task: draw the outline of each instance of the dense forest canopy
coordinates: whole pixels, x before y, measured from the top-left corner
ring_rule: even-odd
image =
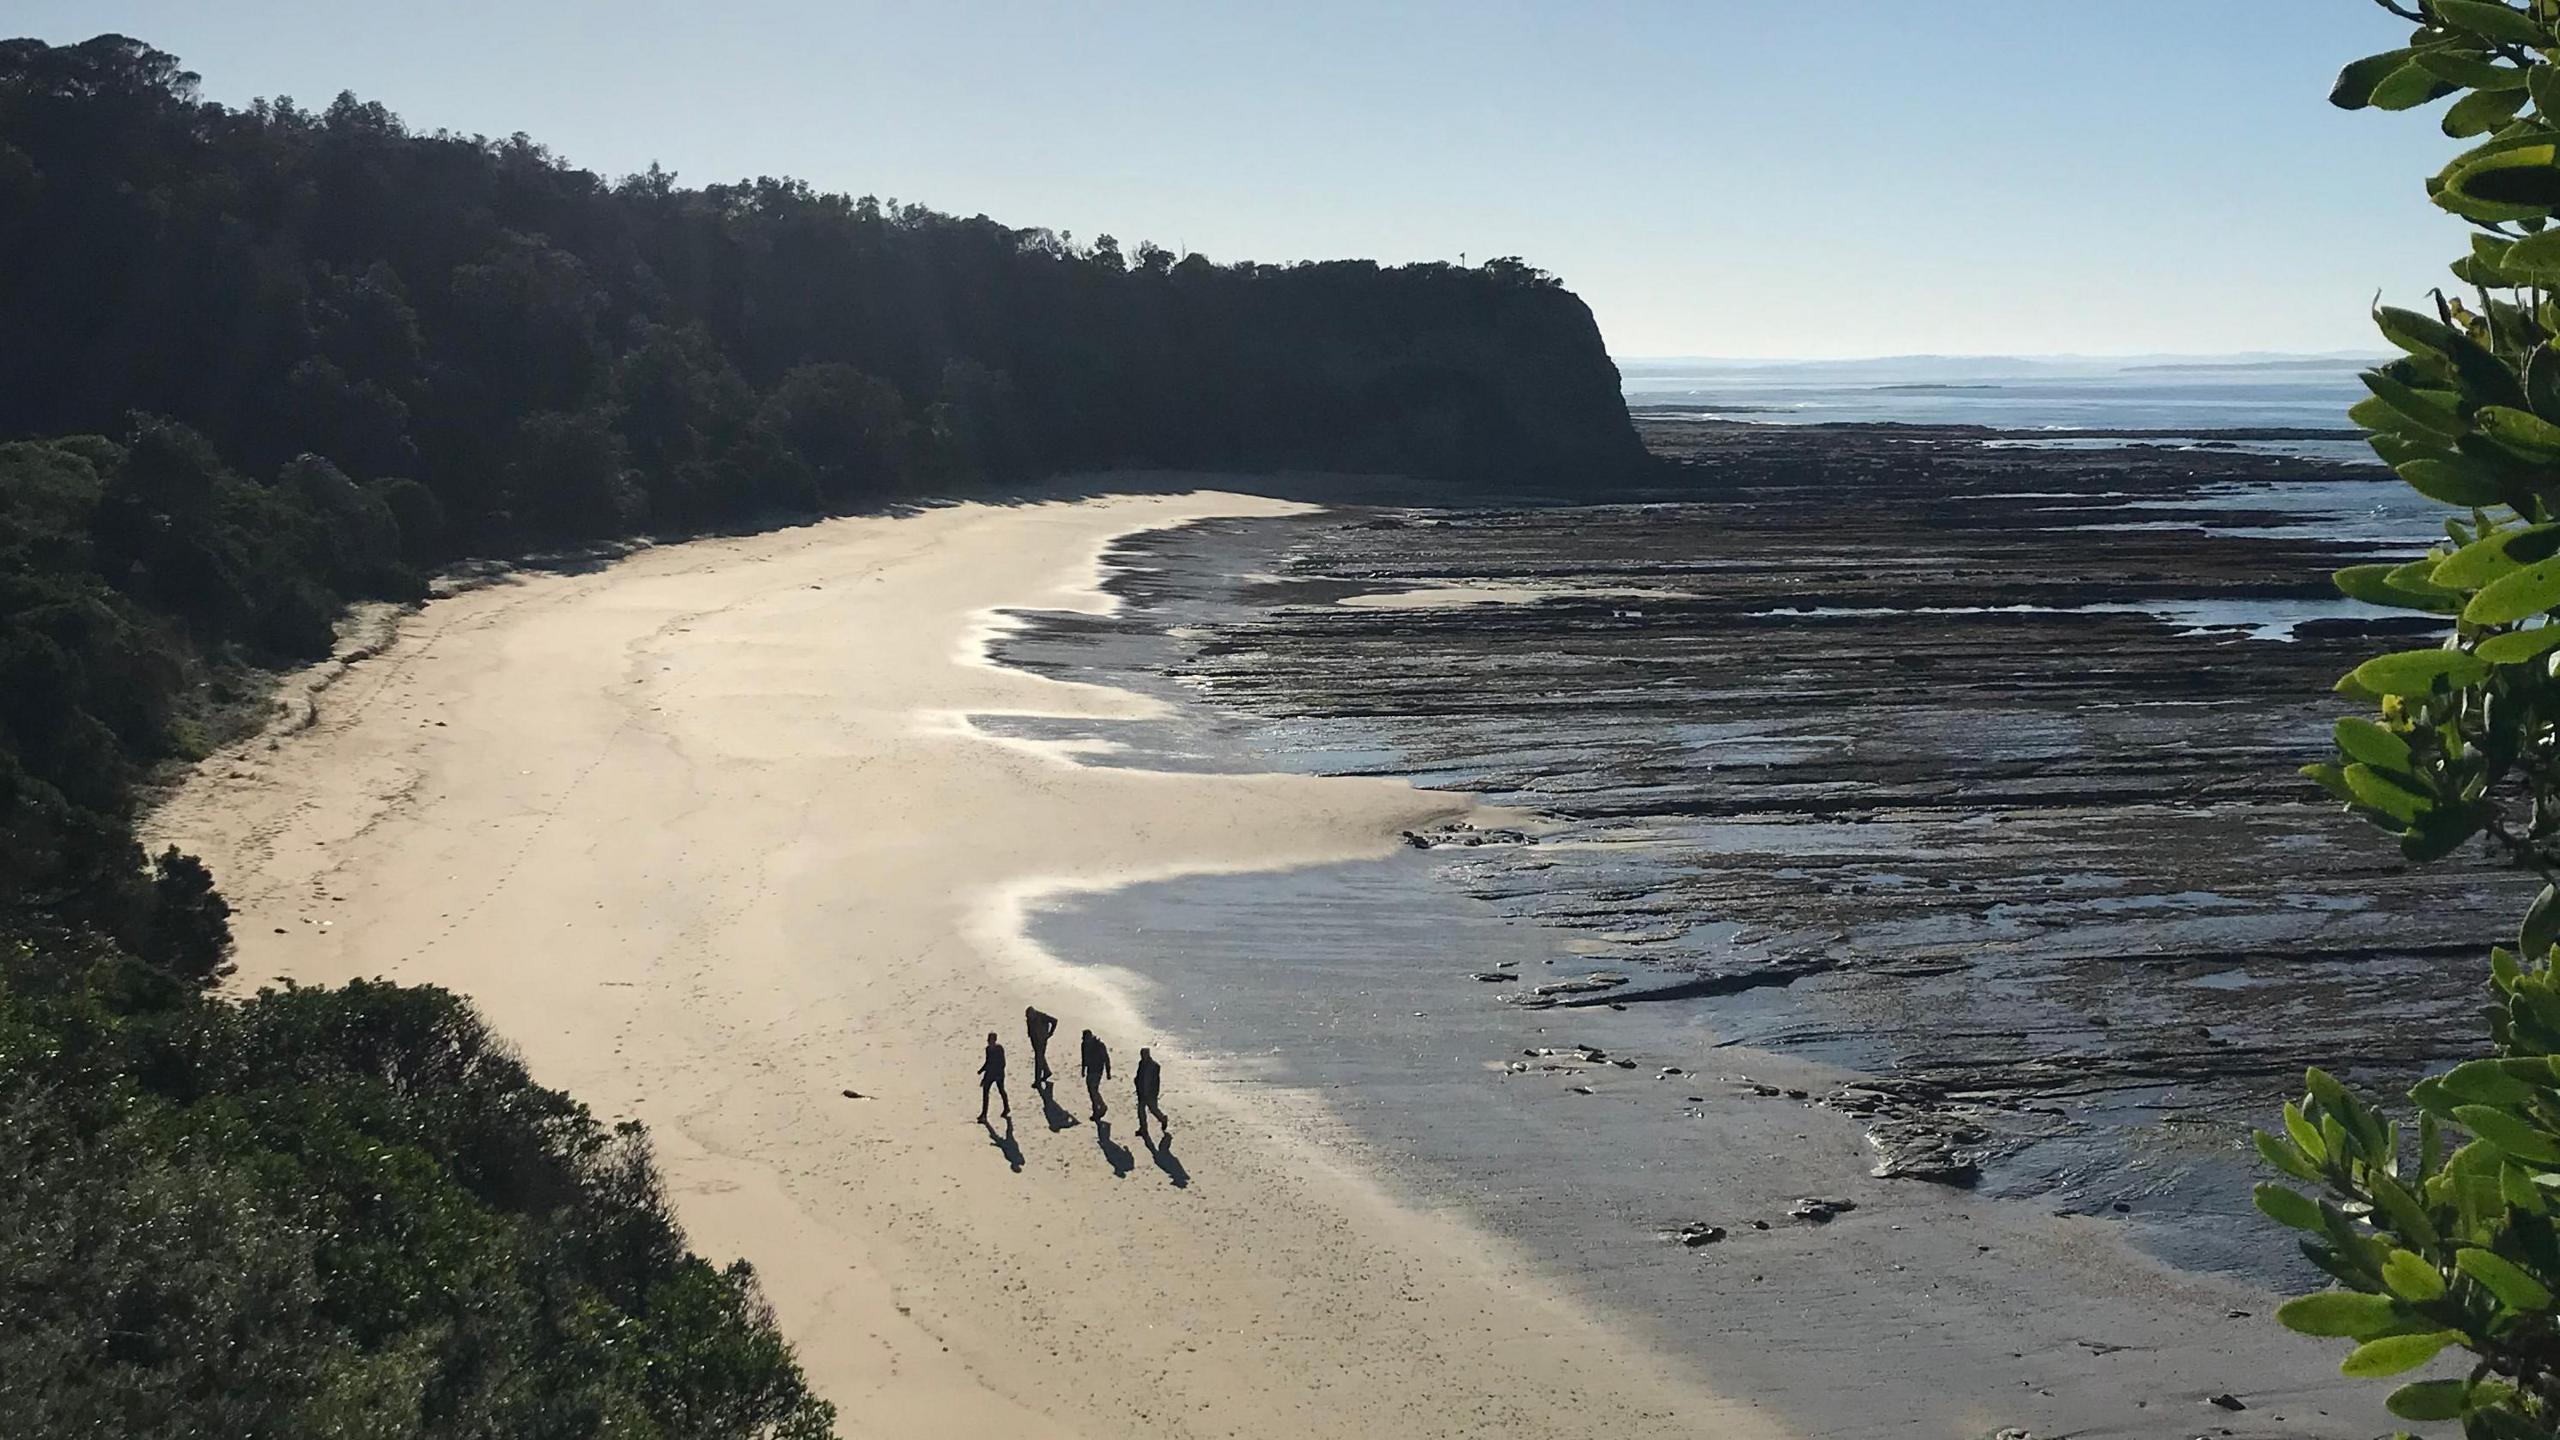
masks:
[[[0,44],[0,435],[123,434],[132,411],[178,420],[259,481],[308,451],[380,495],[404,480],[402,544],[411,556],[724,521],[758,509],[838,505],[989,477],[1107,464],[1276,467],[1561,478],[1641,463],[1611,366],[1582,303],[1528,265],[1235,264],[935,213],[768,178],[688,189],[657,168],[613,182],[561,162],[530,139],[412,133],[384,107],[344,94],[317,113],[280,98],[237,110],[205,102],[177,59],[120,36],[78,45]]]
[[[134,831],[141,787],[260,711],[261,668],[324,655],[349,599],[416,599],[444,560],[870,505],[1086,466],[1294,467],[1571,483],[1644,463],[1595,327],[1580,302],[1528,265],[1231,265],[814,191],[790,179],[685,188],[658,168],[608,184],[527,140],[412,133],[377,103],[211,105],[175,58],[118,35],[70,46],[0,40],[0,1410],[14,1435],[816,1436],[830,1429],[742,1264],[719,1270],[685,1248],[635,1128],[612,1129],[532,1079],[457,996],[380,984],[219,997],[233,942],[215,875],[175,849],[147,858]]]

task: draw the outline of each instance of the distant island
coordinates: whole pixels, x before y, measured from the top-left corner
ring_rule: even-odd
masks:
[[[2182,362],[2129,365],[2122,367],[2125,373],[2148,372],[2255,370],[2263,371],[2356,369],[2379,362],[2374,360],[2354,357],[2303,357],[2280,359]]]

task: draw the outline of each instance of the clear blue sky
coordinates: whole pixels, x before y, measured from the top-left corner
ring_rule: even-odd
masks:
[[[1336,3],[992,4],[969,0],[732,0],[383,4],[332,0],[18,0],[0,27],[61,42],[118,29],[178,54],[223,102],[284,94],[316,107],[344,88],[384,102],[419,127],[533,135],[578,164],[618,176],[657,159],[692,184],[765,172],[1007,221],[1198,250],[1215,259],[1527,257],[1589,300],[1616,354],[1761,356],[2372,349],[2363,310],[2377,288],[2408,299],[2463,247],[2461,226],[2427,206],[2419,182],[2453,150],[2426,116],[2336,113],[2323,98],[2337,66],[2406,32],[2365,0],[1698,0],[1662,4]]]

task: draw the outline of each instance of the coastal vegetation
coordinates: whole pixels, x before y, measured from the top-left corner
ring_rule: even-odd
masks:
[[[2442,618],[2451,632],[2440,646],[2375,655],[2337,685],[2372,711],[2337,721],[2338,757],[2305,773],[2424,863],[2475,844],[2546,881],[2508,945],[2490,955],[2490,1053],[2417,1083],[2415,1134],[2317,1067],[2278,1131],[2256,1136],[2266,1162],[2297,1183],[2260,1186],[2259,1207],[2303,1235],[2302,1250],[2337,1286],[2287,1303],[2277,1317],[2294,1330],[2353,1342],[2341,1368],[2350,1376],[2402,1376],[2456,1350],[2470,1356],[2464,1372],[2399,1383],[2386,1402],[2402,1419],[2458,1422],[2473,1439],[2560,1434],[2560,1017],[2560,597],[2560,62],[2560,2],[2380,1],[2413,26],[2406,45],[2347,65],[2331,98],[2345,109],[2407,110],[2448,98],[2440,128],[2468,145],[2426,184],[2433,203],[2474,226],[2471,250],[2451,267],[2461,287],[2423,309],[2377,308],[2376,323],[2402,356],[2364,375],[2372,396],[2351,412],[2381,457],[2418,492],[2452,507],[2442,542],[2414,561],[2341,570],[2338,588],[2358,599]]]
[[[211,105],[176,59],[127,37],[0,43],[0,647],[0,1406],[14,1434],[809,1436],[830,1430],[742,1263],[721,1270],[685,1249],[635,1127],[610,1127],[533,1079],[458,996],[379,983],[223,997],[233,941],[216,875],[175,849],[147,857],[135,830],[150,785],[256,722],[271,670],[325,655],[349,601],[414,601],[446,562],[876,506],[1092,465],[1299,467],[1501,477],[1602,473],[1642,462],[1597,331],[1580,302],[1528,265],[1234,265],[835,194],[779,178],[687,189],[660,169],[608,182],[526,139],[414,133],[377,103]]]

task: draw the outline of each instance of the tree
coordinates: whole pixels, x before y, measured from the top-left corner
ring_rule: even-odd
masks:
[[[627,469],[625,444],[604,414],[593,410],[576,412],[548,411],[528,416],[513,429],[505,471],[505,492],[517,522],[535,539],[555,542],[598,538],[625,533],[642,513],[642,495]]]
[[[2380,1],[2414,26],[2408,45],[2347,65],[2330,98],[2343,108],[2399,111],[2455,95],[2440,128],[2472,143],[2428,183],[2435,204],[2474,225],[2472,250],[2452,266],[2470,300],[2437,293],[2427,311],[2381,307],[2376,324],[2402,356],[2363,376],[2372,396],[2351,411],[2379,455],[2418,492],[2452,507],[2443,541],[2414,562],[2343,569],[2338,587],[2350,597],[2442,618],[2450,632],[2439,646],[2376,655],[2339,681],[2339,691],[2375,708],[2337,722],[2338,757],[2305,773],[2355,813],[2395,836],[2408,860],[2437,861],[2474,842],[2547,882],[2521,921],[2516,946],[2491,953],[2491,1054],[2417,1083],[2414,1147],[2393,1120],[2316,1067],[2301,1101],[2284,1107],[2282,1131],[2255,1137],[2266,1163],[2314,1191],[2262,1184],[2259,1208],[2306,1235],[2301,1248],[2338,1286],[2285,1304],[2277,1317],[2295,1331],[2356,1341],[2343,1372],[2380,1378],[2418,1369],[2451,1347],[2470,1353],[2467,1374],[2399,1385],[2386,1404],[2404,1419],[2458,1421],[2473,1440],[2560,1433],[2560,911],[2560,575],[2560,202],[2560,0],[2532,0],[2523,8],[2482,0]]]
[[[888,494],[907,479],[912,427],[896,387],[841,362],[798,366],[782,377],[759,411],[759,424],[789,446],[813,475],[818,494],[826,504],[856,503]]]

